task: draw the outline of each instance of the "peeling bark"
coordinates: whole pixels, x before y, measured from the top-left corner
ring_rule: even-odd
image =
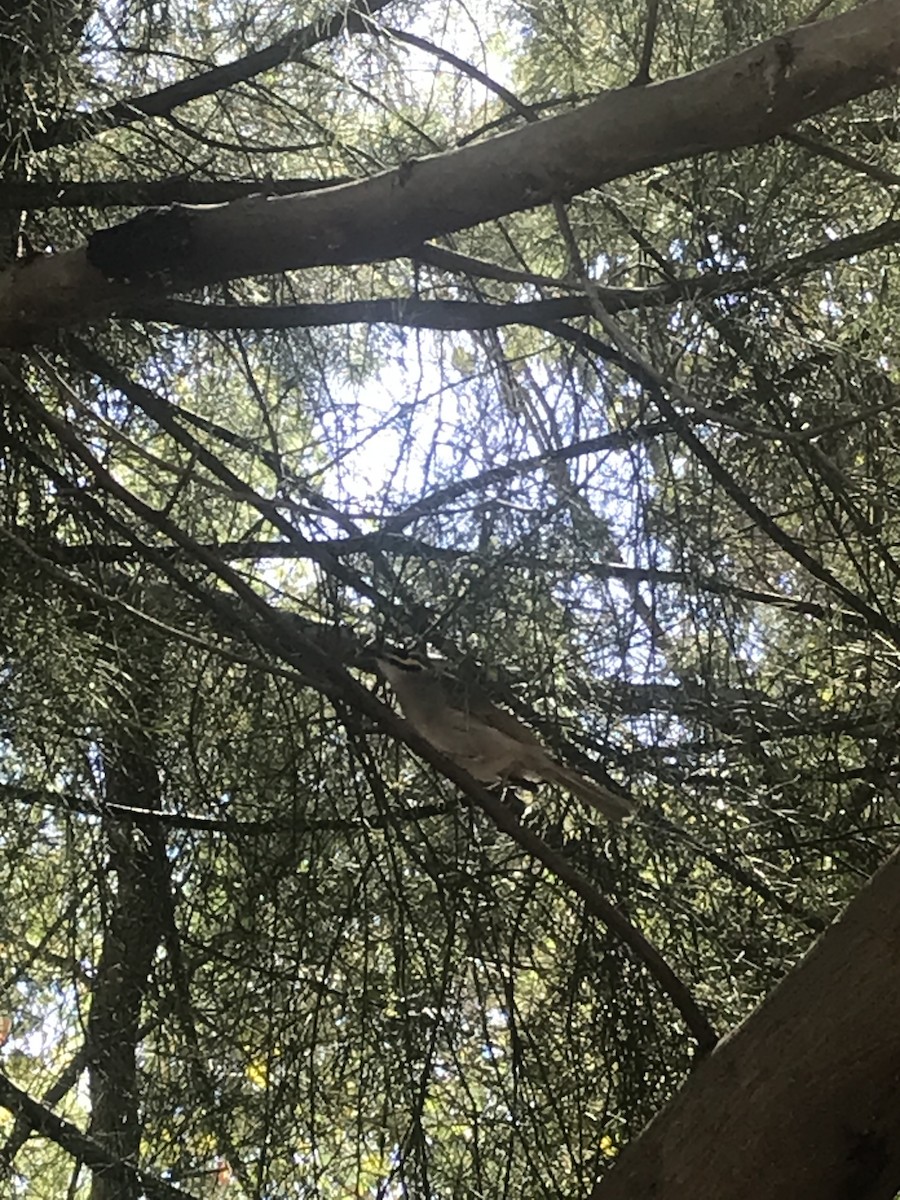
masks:
[[[802,120],[894,83],[900,64],[900,0],[874,0],[834,19],[797,28],[703,70],[659,84],[615,91],[580,109],[456,151],[402,164],[398,169],[356,183],[291,197],[253,196],[227,205],[162,210],[95,234],[87,247],[21,264],[0,276],[0,344],[15,345],[41,339],[57,327],[106,318],[145,298],[250,275],[328,264],[360,263],[412,254],[425,240],[507,214],[577,195],[618,177],[678,159],[760,143],[788,130]]]

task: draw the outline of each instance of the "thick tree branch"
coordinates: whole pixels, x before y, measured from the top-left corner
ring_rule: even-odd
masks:
[[[774,992],[692,1075],[675,1100],[627,1150],[619,1166],[595,1189],[594,1200],[627,1200],[652,1196],[656,1200],[760,1200],[892,1200],[900,1186],[900,886],[900,856],[896,853]]]
[[[148,214],[94,235],[86,248],[20,263],[0,278],[0,344],[16,344],[38,339],[60,325],[101,318],[131,308],[139,299],[238,277],[318,265],[382,260],[412,254],[423,241],[507,214],[573,196],[615,178],[686,157],[763,142],[806,118],[893,83],[900,65],[900,0],[876,0],[831,20],[795,29],[703,70],[659,84],[610,92],[582,108],[454,152],[405,163],[400,168],[361,182],[294,197],[257,197],[206,209],[180,207]]]

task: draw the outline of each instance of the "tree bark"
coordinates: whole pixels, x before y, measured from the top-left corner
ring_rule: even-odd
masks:
[[[134,1169],[139,1157],[141,1131],[140,1090],[137,1059],[141,1010],[149,982],[153,959],[163,935],[168,877],[159,830],[135,830],[129,821],[110,817],[104,822],[109,833],[117,885],[115,901],[104,932],[104,942],[92,994],[87,1036],[91,1107],[90,1137],[111,1157],[108,1165],[94,1167],[91,1200],[136,1200],[141,1192]],[[109,799],[158,807],[158,777],[154,763],[136,753],[119,751],[122,758],[107,769]]]
[[[573,196],[621,176],[686,157],[759,143],[787,130],[801,120],[893,83],[900,67],[900,0],[876,0],[831,20],[802,26],[703,70],[659,84],[615,91],[580,109],[450,153],[411,161],[371,179],[300,196],[251,198],[205,209],[180,206],[146,214],[94,235],[86,248],[20,263],[0,277],[0,344],[21,344],[40,339],[55,328],[124,312],[139,299],[244,276],[319,265],[373,261],[411,254],[425,240],[507,214]]]
[[[595,1189],[593,1200],[684,1200],[870,1200],[892,1200],[900,1188],[900,852],[894,855],[770,997],[698,1067],[671,1105],[631,1144],[618,1165]]]
[[[172,913],[169,871],[162,831],[159,827],[137,828],[129,819],[111,815],[103,817],[109,848],[109,863],[115,880],[104,925],[102,950],[96,967],[86,1034],[86,1048],[91,1104],[90,1138],[109,1155],[109,1164],[94,1167],[90,1200],[137,1200],[142,1192],[135,1169],[139,1158],[142,1129],[141,1094],[138,1059],[142,1007],[151,983],[153,961]],[[104,738],[105,799],[116,805],[139,805],[153,811],[160,809],[161,791],[154,726],[162,700],[159,688],[160,644],[136,632],[122,642],[134,680],[126,710]]]

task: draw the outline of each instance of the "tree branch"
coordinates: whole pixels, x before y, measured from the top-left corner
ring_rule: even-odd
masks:
[[[766,1001],[693,1073],[676,1098],[627,1149],[619,1165],[596,1187],[593,1200],[626,1200],[652,1196],[656,1200],[723,1197],[738,1200],[892,1200],[900,1186],[900,1086],[896,1067],[900,1056],[900,854],[895,854]]]
[[[20,262],[0,278],[0,344],[22,344],[75,321],[96,320],[133,307],[139,300],[244,276],[322,265],[377,261],[412,254],[423,241],[510,213],[571,197],[610,180],[682,158],[764,142],[806,118],[892,83],[900,66],[900,0],[875,0],[829,21],[794,29],[713,66],[660,84],[610,92],[582,108],[452,152],[402,164],[399,168],[357,183],[293,197],[254,197],[215,208],[177,207],[147,214],[93,235],[86,248]]]
[[[286,35],[266,48],[183,80],[145,96],[124,99],[97,113],[74,113],[54,122],[47,128],[28,130],[22,133],[32,153],[83,141],[105,130],[126,126],[149,117],[164,116],[195,99],[219,92],[297,58],[320,43],[333,39],[349,27],[362,32],[361,14],[373,13],[386,6],[391,0],[354,0],[329,17],[323,17]]]
[[[120,1163],[74,1125],[52,1112],[15,1085],[4,1072],[0,1071],[0,1104],[16,1116],[28,1122],[32,1129],[46,1137],[78,1161],[97,1171],[119,1168],[138,1190],[142,1190],[152,1200],[191,1200],[190,1194],[141,1171],[129,1162]]]
[[[256,641],[296,668],[306,683],[334,702],[342,703],[362,714],[409,748],[453,782],[533,859],[541,864],[582,900],[588,912],[606,924],[643,963],[683,1018],[703,1053],[716,1044],[717,1034],[690,991],[652,943],[564,857],[546,845],[538,835],[521,825],[508,806],[435,748],[350,675],[334,657],[280,620],[272,620],[272,609],[239,574],[181,529],[169,516],[150,507],[121,485],[74,434],[72,429],[23,389],[22,400],[77,458],[102,490],[128,507],[139,518],[172,539],[196,561],[210,569],[246,607],[246,613],[261,620],[251,631]],[[167,574],[178,570],[158,552],[153,559]],[[209,598],[209,607],[231,614],[230,604]]]

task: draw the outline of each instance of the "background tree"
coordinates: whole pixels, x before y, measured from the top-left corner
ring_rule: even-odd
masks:
[[[767,3],[426,6],[64,5],[0,8],[4,127],[3,256],[18,260],[0,287],[9,350],[3,355],[2,720],[2,1172],[9,1193],[33,1196],[536,1195],[587,1192],[687,1075],[694,1056],[753,1009],[894,847],[897,752],[895,257],[896,113],[882,73],[900,58],[900,5],[883,1],[752,50],[806,11]],[[420,178],[452,178],[451,150],[515,131],[592,103],[634,115],[674,94],[643,85],[719,64],[718,84],[746,70],[746,126],[716,155],[707,140],[573,197],[553,177],[477,226],[418,205],[442,239],[420,246],[403,223],[386,258],[391,211],[404,215]],[[641,806],[635,822],[616,830],[549,788],[520,814],[440,764],[379,702],[360,650],[380,635],[431,646],[530,722],[565,760],[627,790]],[[261,212],[276,194],[314,196],[322,245],[267,245],[310,269],[249,274]],[[355,259],[335,253],[328,231],[363,196],[381,197],[368,247],[354,225]],[[832,50],[828,90],[803,90],[811,47]],[[194,272],[195,230],[222,238],[223,257]],[[228,208],[128,219],[149,205],[227,203]],[[624,123],[608,155],[639,154],[641,128]],[[786,80],[808,107],[765,106]]]

